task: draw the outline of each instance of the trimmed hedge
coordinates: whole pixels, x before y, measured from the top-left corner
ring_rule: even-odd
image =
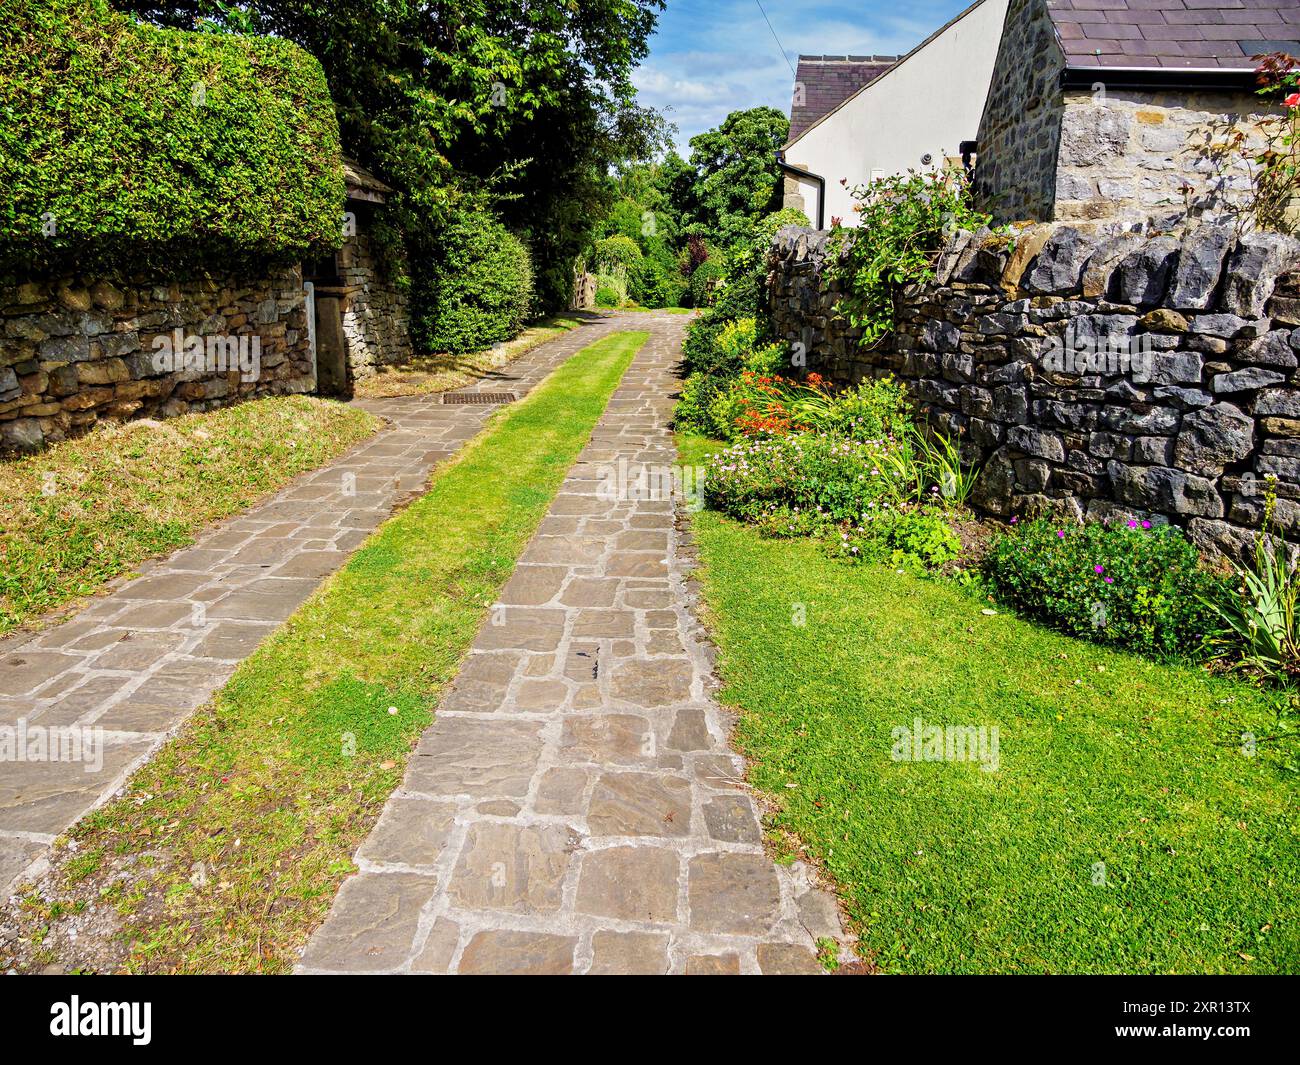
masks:
[[[462,211],[455,216],[441,235],[431,274],[416,281],[417,305],[428,309],[415,320],[414,338],[418,346],[432,353],[462,354],[483,349],[496,342],[507,341],[517,336],[529,311],[533,292],[533,276],[528,248],[497,219],[486,211]]]
[[[340,245],[344,189],[337,121],[322,69],[312,56],[286,40],[158,29],[115,12],[102,0],[0,0],[0,272],[65,267],[126,269],[257,260],[286,262]]]

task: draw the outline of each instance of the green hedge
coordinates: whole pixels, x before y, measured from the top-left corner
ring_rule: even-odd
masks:
[[[484,211],[460,211],[441,234],[430,274],[415,281],[416,306],[427,309],[417,315],[413,332],[417,346],[433,353],[462,354],[515,338],[527,317],[533,294],[533,275],[528,248],[491,214]]]
[[[115,12],[102,0],[0,0],[0,273],[62,266],[127,268],[260,259],[291,261],[306,253],[340,246],[344,191],[337,120],[320,64],[287,40],[157,29]]]

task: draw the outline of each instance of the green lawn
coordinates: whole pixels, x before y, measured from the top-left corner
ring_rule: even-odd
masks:
[[[376,372],[355,382],[355,395],[359,398],[383,398],[440,393],[460,388],[506,366],[545,343],[577,327],[582,320],[574,314],[562,314],[531,323],[514,339],[477,352],[460,355],[439,354],[416,356],[402,364],[376,367]]]
[[[1300,970],[1300,782],[1282,768],[1286,754],[1268,741],[1275,718],[1267,696],[1245,684],[1211,678],[1196,668],[1159,665],[1051,633],[983,603],[950,584],[907,577],[880,566],[855,567],[825,558],[812,542],[767,540],[713,512],[694,515],[712,631],[720,647],[725,701],[742,711],[736,741],[753,763],[749,780],[779,808],[769,823],[776,845],[790,853],[802,846],[837,882],[869,961],[894,972],[1177,972],[1274,973]],[[917,717],[927,724],[999,728],[999,769],[991,773],[970,762],[893,760],[894,728],[911,727]],[[698,441],[683,440],[683,461],[698,462],[710,448]],[[1264,741],[1255,758],[1242,754],[1243,731]]]
[[[123,798],[88,816],[73,832],[78,850],[57,850],[59,900],[53,905],[33,899],[0,926],[21,920],[29,941],[22,965],[38,965],[52,958],[97,969],[122,967],[135,971],[284,972],[326,912],[360,844],[403,775],[407,755],[430,720],[441,688],[454,674],[486,614],[647,333],[629,332],[611,336],[574,355],[525,400],[504,409],[411,507],[385,524],[337,576],[241,666],[227,687],[131,781]],[[84,937],[70,946],[59,923],[90,905],[114,905],[128,922],[119,956],[88,957]]]
[[[87,435],[55,445],[38,454],[0,462],[0,635],[98,589],[142,562],[190,544],[204,525],[244,510],[304,472],[318,468],[379,429],[380,420],[359,409],[311,396],[266,398],[164,421],[138,420],[119,425],[105,424]]]

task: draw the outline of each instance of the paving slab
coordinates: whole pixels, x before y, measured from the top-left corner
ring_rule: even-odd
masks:
[[[257,506],[211,528],[193,545],[151,562],[44,630],[0,638],[0,728],[91,729],[106,737],[103,764],[88,774],[82,761],[0,761],[0,895],[65,830],[121,787],[127,776],[223,685],[240,663],[330,577],[401,502],[426,484],[431,473],[481,430],[495,405],[444,404],[438,395],[355,402],[385,420],[387,428],[324,468],[304,475]],[[521,398],[581,348],[627,325],[615,319],[593,318],[460,391],[512,392]],[[412,832],[405,817],[397,827],[385,821],[370,857],[379,860],[401,845],[414,866],[432,863],[440,831],[434,822]],[[470,791],[525,794],[533,768],[475,766],[472,751],[461,767]],[[525,644],[531,649],[559,645],[565,613],[557,608],[545,618],[522,614],[501,645]],[[381,968],[388,959],[373,951],[376,934],[350,941],[366,955],[366,970]],[[527,604],[540,605],[554,597],[541,584],[524,593]],[[488,685],[483,696],[495,706],[505,687]],[[445,769],[427,775],[439,787],[452,782]],[[324,956],[350,956],[336,943]],[[413,803],[410,810],[433,810],[433,803]],[[503,673],[508,684],[519,658]]]
[[[517,565],[409,763],[405,779],[356,857],[368,909],[345,887],[298,967],[302,973],[375,972],[375,913],[388,914],[393,934],[384,938],[382,971],[453,974],[818,973],[817,938],[843,938],[834,897],[817,889],[811,871],[799,864],[779,868],[764,850],[758,810],[744,783],[744,763],[726,744],[730,718],[712,699],[714,654],[696,617],[687,527],[671,487],[677,458],[670,426],[685,317],[653,314],[623,317],[621,327],[651,332]],[[438,881],[414,921],[401,909],[416,870]],[[392,877],[393,900],[384,900],[383,883]]]

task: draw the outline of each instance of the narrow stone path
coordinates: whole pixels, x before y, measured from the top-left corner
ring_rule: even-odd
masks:
[[[669,426],[684,317],[654,314],[622,327],[652,330],[502,594],[412,758],[405,780],[356,856],[360,872],[345,882],[326,921],[307,946],[301,972],[542,973],[817,973],[816,938],[842,935],[834,898],[814,887],[806,868],[779,868],[764,853],[757,811],[743,784],[743,764],[725,743],[730,721],[710,697],[712,657],[692,611],[689,547],[670,494],[654,490],[677,459]]]
[[[422,488],[432,470],[476,434],[496,406],[446,405],[435,395],[358,402],[393,425],[326,467],[301,478],[260,505],[211,529],[191,547],[140,567],[138,577],[119,581],[111,592],[49,630],[0,640],[0,725],[14,728],[20,742],[27,728],[75,727],[102,730],[102,765],[81,761],[0,761],[0,896],[27,874],[36,875],[54,838],[114,793],[128,777],[198,707],[222,687],[238,665],[308,597],[409,496]],[[624,317],[589,321],[460,391],[526,393],[577,350],[626,325]]]

